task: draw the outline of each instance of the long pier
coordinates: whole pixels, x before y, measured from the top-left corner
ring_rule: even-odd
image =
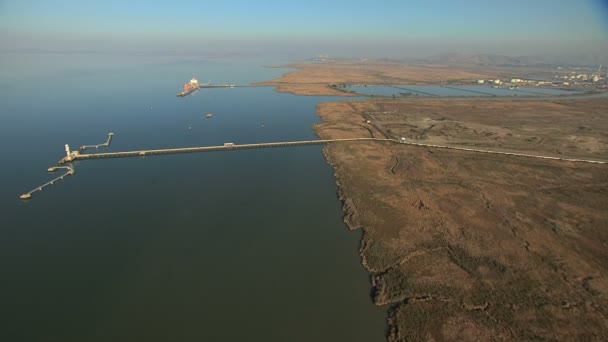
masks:
[[[295,146],[314,145],[341,142],[366,141],[385,141],[396,142],[392,139],[366,138],[351,138],[347,139],[340,139],[318,140],[282,142],[266,143],[242,144],[225,143],[224,145],[198,147],[176,148],[148,150],[139,150],[119,152],[94,153],[90,154],[82,154],[77,151],[69,152],[66,149],[67,155],[59,161],[60,164],[80,160],[107,158],[141,157],[143,156],[167,154],[189,153],[200,152],[223,151],[251,149],[264,148],[291,147]]]
[[[233,88],[250,87],[254,87],[251,85],[246,85],[224,84],[220,84],[222,85],[216,84],[212,84],[208,83],[210,84],[205,84],[199,85],[196,87],[186,91],[182,91],[176,94],[179,97],[184,97],[201,89],[214,88]]]
[[[92,153],[84,154],[79,151],[71,151],[67,143],[65,146],[66,156],[59,161],[59,164],[69,163],[74,161],[95,159],[112,158],[139,157],[156,155],[186,153],[243,150],[250,149],[287,147],[313,145],[318,145],[332,143],[366,141],[386,142],[425,148],[434,148],[454,150],[469,152],[512,156],[571,162],[598,164],[608,164],[608,161],[573,158],[548,156],[511,152],[441,145],[420,143],[410,141],[404,138],[397,139],[383,138],[347,138],[343,139],[331,139],[298,141],[265,143],[243,144],[225,143],[224,145],[214,146],[193,147],[147,150],[139,150],[119,152]],[[20,196],[23,201],[31,198],[33,194],[40,192],[57,181],[62,180],[66,177],[76,172],[71,164],[67,166],[56,166],[48,169],[49,173],[61,169],[66,169],[66,173],[25,193]],[[109,133],[106,143],[90,146],[109,146],[113,133]]]
[[[195,147],[143,150],[82,154],[77,151],[70,152],[69,148],[66,144],[66,156],[59,161],[60,164],[80,160],[111,158],[139,157],[155,155],[220,151],[242,150],[249,149],[287,147],[345,142],[367,141],[388,142],[420,147],[446,149],[478,153],[492,154],[552,160],[574,162],[580,162],[598,164],[608,164],[608,161],[595,160],[575,158],[548,156],[513,152],[490,150],[452,146],[431,144],[413,142],[403,138],[399,139],[381,138],[347,138],[343,139],[332,139],[282,142],[243,144],[225,143],[224,145]]]

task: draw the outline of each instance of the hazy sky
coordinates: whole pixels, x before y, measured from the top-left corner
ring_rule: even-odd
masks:
[[[0,50],[27,49],[127,51],[190,51],[312,54],[327,53],[334,55],[379,56],[416,56],[447,52],[472,52],[508,54],[563,53],[608,53],[608,0],[488,0],[484,1],[432,0],[407,1],[403,0],[348,0],[251,1],[239,0],[120,1],[46,0],[0,0]]]

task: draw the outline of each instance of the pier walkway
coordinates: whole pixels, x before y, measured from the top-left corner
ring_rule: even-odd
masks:
[[[55,178],[50,181],[43,184],[37,187],[32,190],[21,195],[19,199],[29,199],[34,193],[43,191],[47,187],[53,185],[56,181],[63,180],[66,176],[73,175],[75,172],[73,166],[58,166],[52,167],[46,171],[51,172],[62,169],[67,170],[65,173],[60,176]]]
[[[88,148],[93,148],[97,149],[101,147],[109,147],[111,143],[112,138],[114,134],[111,131],[109,134],[108,132],[108,137],[106,141],[106,142],[100,144],[94,145],[84,145],[79,148],[81,152]]]
[[[608,164],[608,161],[573,158],[548,156],[503,151],[487,150],[482,149],[430,144],[420,143],[410,141],[404,138],[399,139],[377,138],[347,138],[345,139],[333,139],[264,143],[243,144],[225,143],[224,145],[214,146],[194,147],[128,151],[84,154],[77,151],[71,151],[68,145],[65,145],[66,157],[60,160],[58,164],[70,163],[74,161],[95,159],[112,158],[137,157],[156,155],[186,153],[242,150],[264,148],[274,148],[325,144],[330,143],[353,142],[363,141],[386,142],[417,147],[455,150],[476,153],[480,153],[502,155],[549,160],[584,163],[599,164]],[[73,166],[71,164],[67,166],[57,166],[49,168],[48,171],[51,172],[61,169],[67,170],[66,173],[21,195],[20,198],[24,200],[30,199],[34,193],[41,191],[55,182],[75,173]],[[113,134],[109,133],[106,143],[83,147],[105,147],[109,146]]]
[[[265,143],[241,144],[225,143],[224,145],[199,147],[176,148],[149,150],[142,150],[119,152],[96,153],[88,154],[82,154],[76,151],[68,153],[69,154],[58,162],[61,164],[78,160],[83,160],[105,158],[139,157],[144,156],[166,154],[203,152],[237,150],[264,148],[291,147],[295,146],[314,145],[341,142],[366,141],[383,141],[396,142],[396,140],[390,139],[366,138],[352,138],[348,139],[313,140],[305,141],[297,141],[285,142]]]
[[[214,146],[194,147],[128,151],[120,152],[114,152],[82,154],[77,151],[70,152],[68,146],[66,146],[66,156],[58,162],[61,164],[79,160],[110,158],[138,157],[154,155],[203,152],[222,151],[239,150],[263,148],[270,148],[287,147],[345,142],[367,141],[388,142],[420,147],[445,149],[479,153],[503,155],[572,162],[578,162],[598,164],[608,164],[608,161],[595,160],[563,157],[549,156],[512,152],[442,145],[420,143],[414,142],[401,138],[401,140],[385,138],[347,138],[345,139],[333,139],[283,142],[243,144],[226,143],[223,145]]]

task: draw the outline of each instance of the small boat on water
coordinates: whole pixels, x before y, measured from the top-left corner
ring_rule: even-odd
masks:
[[[213,113],[209,112],[206,114],[206,118],[211,118],[213,115]]]

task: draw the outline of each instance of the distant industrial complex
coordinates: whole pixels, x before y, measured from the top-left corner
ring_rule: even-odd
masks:
[[[581,73],[576,71],[572,71],[567,75],[558,75],[554,76],[553,80],[537,80],[516,78],[506,79],[481,79],[477,80],[476,84],[488,84],[494,86],[494,87],[507,86],[511,88],[518,87],[519,85],[534,86],[547,86],[562,87],[567,86],[605,88],[607,89],[608,73],[604,76],[601,75],[602,65],[600,65],[595,73],[590,74],[586,73]]]

